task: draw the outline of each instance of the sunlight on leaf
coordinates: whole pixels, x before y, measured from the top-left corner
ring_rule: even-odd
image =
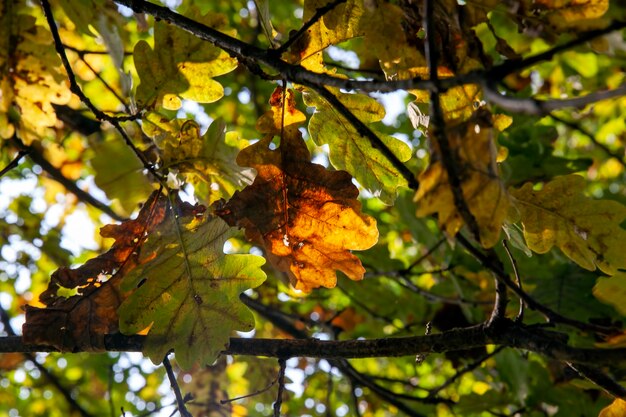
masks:
[[[266,134],[262,140],[241,151],[237,159],[240,165],[254,167],[258,173],[254,183],[241,192],[237,192],[229,202],[218,205],[218,214],[230,224],[244,228],[250,240],[265,247],[269,259],[278,269],[287,273],[296,289],[307,292],[321,286],[332,288],[336,285],[336,270],[340,270],[353,280],[363,279],[364,269],[359,260],[349,250],[365,250],[374,245],[379,237],[374,219],[361,213],[361,204],[356,200],[359,190],[352,184],[350,175],[344,171],[328,171],[323,166],[310,163],[310,154],[303,141],[297,126],[305,120],[304,115],[296,109],[292,91],[287,92],[284,107],[281,88],[274,92],[270,101],[273,108],[259,119],[257,126],[261,132]],[[281,135],[280,147],[273,151],[269,147],[274,135]]]
[[[69,86],[65,81],[66,76],[61,67],[61,62],[55,51],[51,46],[53,42],[51,34],[43,26],[37,25],[35,17],[19,13],[22,8],[19,2],[0,2],[0,137],[9,138],[17,131],[22,141],[28,145],[34,140],[46,136],[58,121],[52,104],[67,104],[71,97]]]
[[[510,188],[509,192],[514,198],[514,203],[519,212],[524,229],[524,235],[529,248],[538,253],[546,253],[555,245],[561,249],[565,255],[584,268],[590,270],[598,268],[607,274],[613,275],[621,268],[626,268],[626,258],[624,254],[624,243],[626,239],[626,231],[619,225],[626,217],[626,206],[615,201],[603,200],[594,200],[583,195],[586,180],[578,175],[559,176],[545,184],[541,190],[535,190],[530,182],[518,189]]]
[[[602,409],[598,417],[626,417],[626,401],[617,397],[610,405]]]
[[[175,110],[181,107],[181,98],[192,100],[202,103],[209,103],[219,100],[224,94],[223,86],[212,78],[230,72],[237,67],[237,60],[231,57],[227,53],[205,41],[171,25],[161,22],[155,22],[154,49],[145,41],[140,41],[135,47],[133,56],[137,72],[141,81],[136,94],[138,105],[142,108],[162,107]],[[197,20],[208,26],[219,29],[225,25],[224,17],[209,14],[203,17],[195,16]]]
[[[330,162],[335,168],[347,171],[363,186],[387,204],[392,204],[397,194],[398,187],[407,187],[407,181],[381,152],[373,147],[368,139],[359,134],[352,124],[350,123],[322,98],[311,92],[307,92],[304,96],[305,104],[316,108],[308,126],[311,137],[318,145],[328,144],[330,148]],[[385,115],[384,107],[373,98],[358,94],[345,94],[336,92],[337,97],[355,116],[365,123],[379,122]],[[391,151],[397,156],[400,161],[407,161],[411,156],[411,148],[403,142],[391,136],[378,134],[380,138]]]
[[[161,197],[167,207],[164,219],[147,237],[139,252],[136,267],[127,273],[121,286],[124,291],[135,291],[123,303],[119,309],[121,331],[126,334],[134,334],[150,327],[144,346],[144,352],[155,363],[160,363],[168,351],[174,348],[178,363],[187,370],[195,363],[203,365],[212,363],[223,349],[228,346],[230,334],[233,330],[248,331],[254,329],[254,318],[248,308],[239,301],[239,295],[245,290],[259,286],[266,279],[261,267],[265,261],[262,257],[251,255],[224,255],[223,245],[235,232],[222,220],[205,213],[202,206],[192,206],[175,199],[172,204],[166,197]]]
[[[457,156],[458,168],[462,192],[469,210],[479,226],[481,244],[485,247],[491,247],[498,242],[502,225],[508,213],[509,198],[499,177],[498,172],[491,115],[485,111],[478,111],[468,120],[447,129],[446,133],[452,150]],[[437,212],[440,226],[453,236],[460,230],[464,222],[455,204],[447,173],[440,159],[438,147],[436,143],[431,164],[419,176],[420,186],[414,199],[418,203],[417,216],[423,217]]]
[[[235,191],[252,182],[254,176],[251,169],[242,168],[236,164],[235,159],[240,149],[247,146],[248,142],[240,138],[236,132],[225,132],[226,124],[220,119],[214,120],[204,135],[200,135],[200,128],[195,121],[176,119],[171,121],[156,113],[149,113],[144,118],[142,127],[145,133],[154,139],[161,152],[164,168],[177,171],[183,175],[185,179],[194,185],[194,191],[197,197],[206,203],[210,204],[222,198],[230,198]]]

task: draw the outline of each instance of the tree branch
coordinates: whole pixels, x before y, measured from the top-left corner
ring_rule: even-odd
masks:
[[[65,187],[70,192],[76,196],[79,200],[94,207],[116,220],[121,221],[127,220],[125,218],[114,211],[107,205],[80,188],[75,182],[65,177],[60,170],[51,164],[36,147],[26,145],[14,134],[12,140],[21,152],[25,152],[33,162],[41,167],[43,171],[47,173],[53,179]]]
[[[40,0],[47,21],[54,40],[54,45],[57,52],[60,57],[67,74],[70,85],[70,90],[79,97],[84,104],[91,110],[98,120],[110,122],[120,134],[127,145],[139,159],[143,165],[154,177],[157,180],[163,184],[161,177],[144,155],[134,144],[131,139],[121,125],[120,121],[132,120],[134,116],[118,118],[109,115],[98,109],[84,93],[76,81],[76,77],[70,64],[57,28],[51,8],[48,0]]]
[[[572,108],[581,109],[588,105],[596,102],[626,95],[626,84],[623,84],[615,89],[595,92],[581,97],[562,99],[539,100],[534,98],[522,98],[506,96],[499,93],[492,79],[481,83],[485,99],[505,110],[516,113],[540,116],[547,115],[554,111],[566,108]]]
[[[438,144],[441,156],[441,161],[447,174],[448,180],[454,200],[454,204],[461,217],[476,240],[480,242],[480,231],[475,218],[469,209],[464,197],[460,177],[460,173],[458,168],[461,164],[457,160],[447,137],[446,126],[439,96],[440,90],[437,88],[430,91],[430,113],[433,122],[431,126],[432,135]],[[437,48],[435,44],[435,27],[433,18],[434,10],[434,4],[433,0],[424,0],[424,19],[423,23],[426,33],[425,52],[429,75],[429,79],[438,87],[438,62],[439,56]]]
[[[312,17],[296,32],[282,45],[275,50],[279,55],[288,50],[288,48],[302,36],[308,29],[322,18],[325,14],[330,12],[336,7],[341,4],[346,2],[348,0],[335,0],[317,9]]]
[[[604,349],[571,347],[565,342],[566,336],[560,333],[527,326],[505,319],[496,327],[491,327],[481,324],[465,328],[455,329],[431,335],[359,340],[330,341],[314,339],[267,339],[231,338],[229,347],[222,354],[273,357],[277,358],[304,357],[333,359],[414,356],[418,354],[441,353],[468,349],[493,344],[528,350],[556,360],[600,366],[622,363],[626,355],[626,348]],[[115,352],[141,352],[145,336],[125,336],[117,333],[103,336],[104,342],[100,350]],[[54,352],[58,350],[50,346],[24,344],[20,336],[0,337],[0,353],[15,352]]]
[[[610,395],[617,398],[626,399],[626,388],[598,369],[585,365],[568,363],[568,366],[575,371],[582,377],[589,380],[603,389]]]

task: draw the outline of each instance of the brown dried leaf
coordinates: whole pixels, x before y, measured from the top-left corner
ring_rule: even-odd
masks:
[[[51,345],[62,351],[85,350],[99,350],[104,348],[103,335],[118,332],[118,322],[117,309],[130,293],[120,290],[121,277],[135,266],[136,252],[149,232],[165,219],[167,199],[158,199],[158,192],[154,192],[135,220],[130,220],[118,225],[106,225],[100,231],[101,236],[116,239],[109,251],[93,259],[76,269],[62,267],[53,273],[48,288],[40,296],[40,300],[47,308],[26,306],[26,321],[23,327],[23,335],[25,343]],[[77,294],[68,297],[61,295],[72,291]]]
[[[236,193],[229,202],[218,204],[217,213],[229,224],[244,228],[249,239],[265,247],[269,259],[278,269],[287,273],[296,289],[307,292],[321,286],[330,288],[336,285],[336,270],[340,270],[353,280],[362,280],[364,269],[359,260],[349,250],[366,250],[376,243],[378,236],[375,219],[360,213],[361,204],[357,201],[358,191],[351,181],[351,176],[343,171],[328,171],[322,166],[310,162],[310,155],[297,126],[305,120],[305,116],[296,109],[292,91],[287,91],[284,106],[282,89],[278,89],[273,93],[270,103],[273,108],[259,119],[257,127],[265,136],[262,140],[240,152],[237,159],[238,164],[255,168],[258,174],[253,184],[242,191]],[[281,135],[280,147],[274,151],[269,148],[274,135]]]
[[[493,121],[490,114],[482,110],[477,112],[468,120],[455,125],[446,131],[451,149],[456,156],[462,192],[470,213],[474,217],[479,228],[481,245],[486,248],[494,246],[498,241],[503,223],[508,213],[509,197],[499,177],[496,162],[496,152],[493,137]],[[453,237],[465,223],[457,208],[445,168],[440,160],[440,151],[435,143],[433,160],[426,170],[419,176],[420,186],[414,198],[418,203],[417,216],[423,216],[438,213],[439,224]]]

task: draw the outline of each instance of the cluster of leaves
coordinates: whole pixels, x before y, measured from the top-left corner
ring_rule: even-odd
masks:
[[[0,208],[0,311],[5,334],[14,335],[15,320],[23,320],[21,345],[90,355],[3,354],[0,359],[0,411],[28,415],[110,415],[178,409],[198,415],[266,415],[278,385],[275,415],[460,415],[624,415],[623,397],[624,363],[613,363],[610,372],[557,355],[523,354],[513,346],[546,353],[532,341],[545,336],[545,317],[555,326],[554,341],[599,351],[624,347],[626,275],[626,202],[623,111],[626,16],[617,0],[503,2],[319,0],[299,2],[185,2],[172,10],[142,1],[42,0],[42,5],[0,0],[0,161],[2,170]],[[482,323],[488,331],[509,326],[515,325],[531,336],[500,345],[431,346],[447,354],[392,359],[372,352],[351,352],[360,360],[298,358],[286,351],[267,351],[280,359],[280,368],[267,359],[224,355],[234,332],[254,332],[257,338],[353,340],[422,335],[449,331]],[[121,350],[110,337],[142,335],[141,352],[159,365],[172,349],[182,370],[177,379],[188,400],[161,398],[161,371],[136,358],[103,351]],[[284,395],[285,366],[288,377],[305,376]],[[100,234],[88,237],[82,228],[96,226]],[[507,304],[507,286],[519,302]],[[67,408],[52,405],[63,395]]]

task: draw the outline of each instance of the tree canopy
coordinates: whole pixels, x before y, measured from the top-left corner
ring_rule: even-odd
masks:
[[[626,417],[626,158],[626,4],[620,0],[428,0],[164,1],[158,4],[142,0],[0,0],[0,349],[0,414],[12,416],[269,416],[613,416]]]

